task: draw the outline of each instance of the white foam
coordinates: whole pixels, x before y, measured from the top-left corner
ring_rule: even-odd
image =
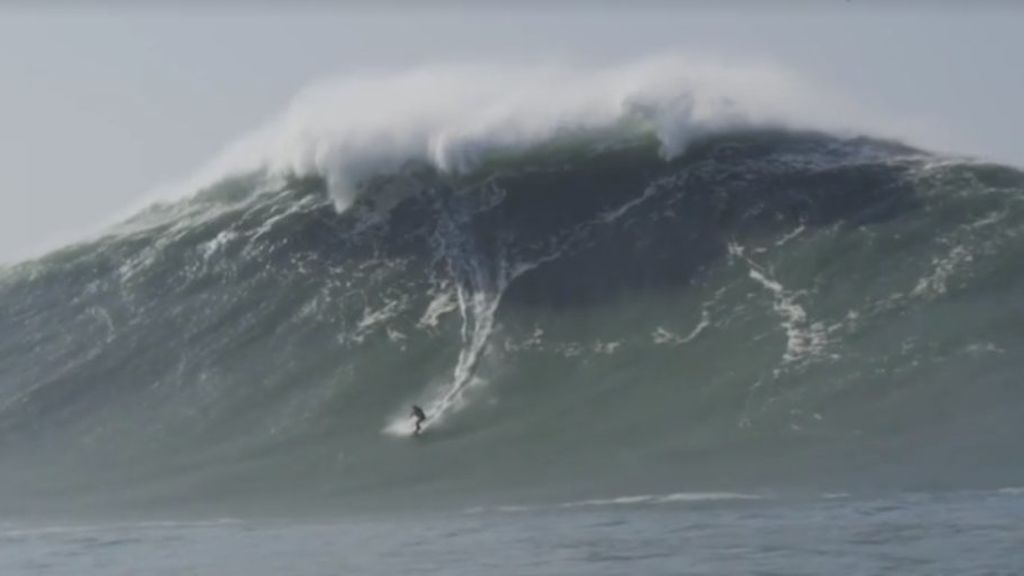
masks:
[[[535,327],[533,333],[527,338],[519,342],[515,342],[507,338],[502,349],[508,352],[519,352],[529,350],[539,350],[543,348],[543,342],[544,330],[539,327]]]
[[[161,521],[119,522],[100,524],[76,524],[32,525],[21,527],[16,524],[10,524],[0,527],[0,537],[16,537],[39,536],[100,532],[123,530],[173,529],[186,528],[235,526],[244,524],[242,520],[233,518],[219,518],[219,519],[184,521]]]
[[[973,259],[973,255],[962,246],[958,245],[951,248],[946,256],[932,259],[933,268],[930,274],[920,279],[911,293],[912,296],[923,297],[932,297],[941,295],[946,293],[949,279],[959,268],[970,263]]]
[[[605,498],[571,501],[554,504],[555,508],[567,509],[601,507],[651,505],[664,505],[707,502],[763,500],[770,497],[756,494],[733,492],[677,492],[664,494],[639,494]],[[505,512],[523,512],[547,508],[553,505],[533,505],[511,504],[492,507],[484,507],[478,506],[466,509],[462,512],[469,514],[476,514],[490,511]]]
[[[641,494],[599,499],[591,499],[561,503],[557,507],[566,508],[595,507],[633,505],[654,505],[688,503],[743,500],[759,500],[764,498],[763,496],[749,493],[727,492],[677,492],[665,494]]]
[[[106,333],[104,340],[105,343],[110,343],[114,338],[116,331],[113,321],[107,309],[100,306],[93,306],[86,311],[99,321],[103,323]]]
[[[710,317],[706,308],[703,308],[700,322],[685,336],[680,336],[668,330],[663,327],[659,326],[652,333],[652,339],[655,344],[666,344],[679,345],[691,342],[699,336],[710,324]]]
[[[418,326],[422,328],[437,328],[440,317],[458,308],[454,295],[450,290],[445,290],[434,297],[418,322]]]
[[[224,248],[230,242],[237,237],[237,233],[230,230],[226,230],[221,232],[211,240],[202,244],[200,250],[203,256],[203,259],[208,261],[212,256]]]
[[[618,207],[601,214],[597,217],[597,221],[606,224],[613,223],[629,212],[635,207],[641,204],[662,189],[661,185],[653,185],[645,188],[642,194]]]
[[[791,363],[819,356],[823,353],[828,343],[828,331],[823,323],[810,321],[805,310],[797,301],[802,292],[789,291],[763,268],[745,255],[745,249],[740,245],[733,243],[728,246],[729,254],[743,259],[749,267],[748,276],[773,294],[773,309],[781,319],[780,324],[787,336],[786,349],[783,356],[783,363]]]
[[[677,344],[681,343],[682,338],[664,327],[658,326],[651,334],[653,342],[656,344]]]
[[[398,299],[385,301],[384,305],[375,309],[366,306],[363,311],[363,315],[358,322],[351,334],[339,336],[341,342],[347,341],[362,343],[368,335],[379,328],[383,327],[389,339],[393,342],[404,339],[406,336],[386,324],[404,311],[407,305],[407,299],[403,297]]]
[[[805,231],[805,225],[801,223],[798,227],[775,242],[775,247],[780,247],[784,245],[790,241],[798,236]]]
[[[403,415],[393,416],[388,422],[383,431],[384,434],[397,437],[408,437],[413,435],[415,431],[415,423],[411,414]]]
[[[601,340],[597,340],[593,346],[593,351],[597,354],[610,355],[616,353],[617,349],[622,345],[622,341],[605,342]]]
[[[993,211],[988,215],[972,223],[967,225],[967,228],[974,229],[986,227],[998,223],[1003,220],[1008,216],[1008,210],[1003,210],[1001,211]]]
[[[399,300],[388,301],[383,307],[375,310],[365,307],[363,316],[357,324],[357,333],[363,333],[375,325],[386,321],[397,315],[402,310],[402,302]]]
[[[273,177],[288,174],[325,176],[340,209],[352,203],[361,179],[395,168],[410,160],[426,161],[445,172],[467,171],[496,150],[515,151],[562,136],[585,131],[625,127],[655,133],[667,158],[681,153],[692,139],[712,131],[755,126],[784,126],[844,131],[853,127],[849,120],[857,116],[862,126],[869,115],[856,113],[849,102],[841,102],[780,67],[765,64],[741,65],[697,61],[680,55],[668,55],[619,66],[601,67],[562,65],[520,66],[498,65],[457,65],[426,67],[402,72],[365,74],[318,82],[299,93],[281,116],[226,148],[224,152],[186,185],[190,191],[234,174],[263,170]]]

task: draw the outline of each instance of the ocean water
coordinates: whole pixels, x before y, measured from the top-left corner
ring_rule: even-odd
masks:
[[[302,146],[270,146],[285,156],[245,172],[225,174],[187,197],[151,206],[101,235],[0,272],[0,575],[274,574],[1021,574],[1021,493],[1000,487],[1024,486],[1024,173],[1013,167],[931,153],[895,141],[741,124],[720,99],[619,100],[584,94],[602,113],[582,124],[565,125],[547,106],[511,110],[506,122],[485,113],[400,124],[348,109],[324,130],[300,112],[286,135],[314,135]],[[424,435],[410,437],[413,403],[428,413]]]
[[[656,503],[642,497],[550,507],[513,507],[442,514],[370,516],[338,521],[247,521],[226,519],[202,522],[148,522],[53,526],[4,526],[0,532],[0,572],[6,575],[77,576],[145,575],[160,576],[329,576],[350,574],[501,575],[822,575],[1019,575],[1024,569],[1024,489],[989,492],[913,494],[871,498],[835,495],[809,500],[778,499],[704,500],[699,497]]]
[[[1024,342],[1024,175],[1012,168],[940,158],[898,144],[809,133],[754,131],[707,137],[676,159],[664,160],[651,140],[574,142],[558,154],[512,159],[467,175],[444,174],[417,163],[367,182],[363,198],[339,213],[323,179],[270,180],[261,175],[232,179],[176,204],[154,207],[106,236],[0,272],[0,513],[10,516],[173,510],[232,517],[237,510],[288,516],[329,510],[371,512],[593,499],[618,494],[779,490],[805,493],[984,489],[1024,484],[1022,349]],[[409,439],[409,405],[422,404],[429,416],[425,435]]]

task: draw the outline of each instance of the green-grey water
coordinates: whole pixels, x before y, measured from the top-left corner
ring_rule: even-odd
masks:
[[[686,503],[595,503],[566,507],[463,511],[459,513],[357,518],[344,521],[267,522],[224,519],[197,523],[158,523],[0,527],[0,570],[5,574],[71,575],[144,574],[156,576],[179,576],[183,574],[324,576],[346,574],[382,575],[409,572],[424,574],[652,575],[757,574],[813,575],[838,573],[860,576],[888,574],[922,575],[1019,574],[1024,565],[1020,519],[1024,511],[1020,490],[935,495],[906,494],[879,499],[839,495],[808,500],[691,501]]]
[[[779,130],[708,135],[668,161],[646,137],[607,142],[608,133],[483,162],[473,172],[447,173],[415,161],[363,181],[353,206],[339,212],[325,180],[255,173],[225,180],[184,200],[152,207],[97,238],[0,271],[0,573],[25,574],[523,574],[1020,574],[1020,489],[1024,484],[1021,369],[1024,308],[1024,175],[1010,167],[933,155],[895,143]],[[429,413],[425,434],[411,438],[410,406],[416,403]]]

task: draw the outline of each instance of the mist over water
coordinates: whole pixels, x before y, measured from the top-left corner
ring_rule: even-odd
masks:
[[[827,129],[834,131],[868,130],[877,135],[895,135],[898,123],[866,114],[851,102],[814,85],[786,69],[765,63],[744,65],[701,60],[671,53],[615,66],[545,65],[456,65],[424,67],[403,72],[368,73],[314,83],[299,93],[281,115],[227,147],[220,155],[179,189],[184,195],[233,174],[263,170],[278,175],[323,176],[340,209],[346,209],[360,192],[360,182],[371,176],[394,171],[408,161],[422,161],[447,174],[467,173],[492,157],[518,153],[557,141],[615,134],[654,134],[660,143],[660,153],[669,158],[679,155],[694,138],[727,129],[778,127]]]

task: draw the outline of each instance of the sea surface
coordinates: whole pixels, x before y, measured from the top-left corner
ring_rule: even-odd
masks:
[[[0,534],[0,573],[7,575],[76,576],[146,575],[159,576],[316,576],[413,573],[429,575],[523,574],[546,575],[888,575],[1016,575],[1024,572],[1024,489],[1004,489],[999,491],[900,495],[882,498],[861,498],[839,494],[800,500],[764,497],[756,499],[677,498],[670,502],[651,497],[571,503],[563,506],[470,510],[457,513],[353,518],[339,521],[247,521],[228,519],[199,522],[144,522],[89,525],[4,525]]]

